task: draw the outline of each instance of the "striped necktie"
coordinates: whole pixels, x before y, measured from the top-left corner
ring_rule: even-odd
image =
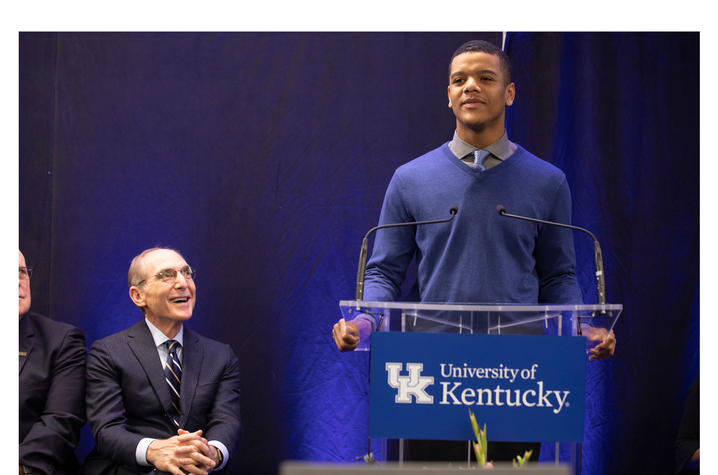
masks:
[[[168,385],[170,391],[172,406],[169,415],[175,425],[179,428],[180,414],[181,416],[180,405],[180,390],[182,370],[177,353],[177,350],[180,346],[178,342],[174,340],[167,340],[165,343],[168,349],[168,355],[164,367],[165,379]]]
[[[475,150],[474,153],[474,162],[472,166],[473,168],[477,168],[482,171],[486,169],[483,163],[485,159],[490,155],[490,152],[483,150]]]

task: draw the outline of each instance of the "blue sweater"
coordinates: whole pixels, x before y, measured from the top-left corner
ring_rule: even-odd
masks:
[[[415,254],[418,266],[418,290],[421,302],[520,303],[582,303],[582,296],[575,277],[575,257],[571,230],[500,217],[495,209],[498,204],[503,204],[509,213],[566,223],[571,222],[571,198],[565,175],[557,168],[531,154],[519,146],[513,155],[499,165],[482,172],[467,166],[454,156],[446,144],[398,168],[387,189],[379,224],[448,218],[450,206],[457,205],[459,209],[453,222],[412,227],[383,229],[377,232],[372,255],[367,267],[364,296],[365,301],[391,301],[399,299],[400,287],[411,259]]]

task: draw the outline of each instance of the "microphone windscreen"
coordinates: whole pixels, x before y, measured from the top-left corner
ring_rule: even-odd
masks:
[[[498,214],[502,215],[507,212],[503,205],[499,204],[496,208]]]
[[[449,211],[452,216],[458,212],[458,206],[454,205],[453,207],[452,205]]]

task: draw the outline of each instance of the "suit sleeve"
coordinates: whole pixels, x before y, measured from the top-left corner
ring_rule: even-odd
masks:
[[[25,465],[52,473],[52,467],[61,466],[74,456],[74,450],[79,441],[80,430],[85,421],[85,366],[86,348],[84,336],[77,328],[71,328],[62,339],[62,345],[55,357],[50,376],[51,381],[44,410],[40,420],[35,423],[19,446],[19,462]]]
[[[117,463],[131,467],[137,467],[135,452],[137,445],[144,436],[128,431],[127,426],[127,420],[122,395],[122,389],[120,384],[121,376],[112,358],[112,354],[103,342],[99,341],[94,343],[88,355],[87,368],[87,418],[99,453]]]
[[[240,383],[239,362],[234,352],[229,345],[225,345],[225,350],[226,357],[224,369],[221,377],[212,408],[210,412],[204,436],[208,441],[217,440],[223,443],[228,448],[230,455],[235,451],[239,441],[241,427],[240,416]]]
[[[684,467],[690,460],[693,455],[700,447],[700,396],[699,377],[691,385],[684,404],[684,411],[680,423],[679,432],[675,444],[675,450],[677,473],[682,471]]]
[[[575,276],[575,254],[573,236],[574,231],[556,226],[541,225],[535,248],[536,267],[539,279],[539,303],[556,304],[583,304],[583,297]],[[556,222],[571,223],[571,195],[565,176],[557,188],[549,214],[544,219]]]

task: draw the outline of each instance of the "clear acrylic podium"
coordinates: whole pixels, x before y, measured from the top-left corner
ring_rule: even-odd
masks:
[[[570,304],[555,305],[492,304],[454,303],[383,302],[345,300],[340,302],[342,316],[348,321],[361,316],[373,321],[374,331],[487,334],[497,335],[508,334],[554,335],[559,336],[583,335],[588,337],[592,335],[601,336],[613,328],[623,309],[621,304],[574,305]],[[580,472],[580,444],[571,444],[571,473]],[[401,464],[404,460],[405,440],[399,438],[396,458]],[[360,341],[357,351],[370,351],[370,337]],[[387,440],[378,440],[382,454],[387,454]],[[587,338],[586,353],[599,342]],[[474,457],[467,442],[467,463]],[[556,461],[558,464],[558,443],[556,443]],[[388,460],[383,455],[380,460]]]

